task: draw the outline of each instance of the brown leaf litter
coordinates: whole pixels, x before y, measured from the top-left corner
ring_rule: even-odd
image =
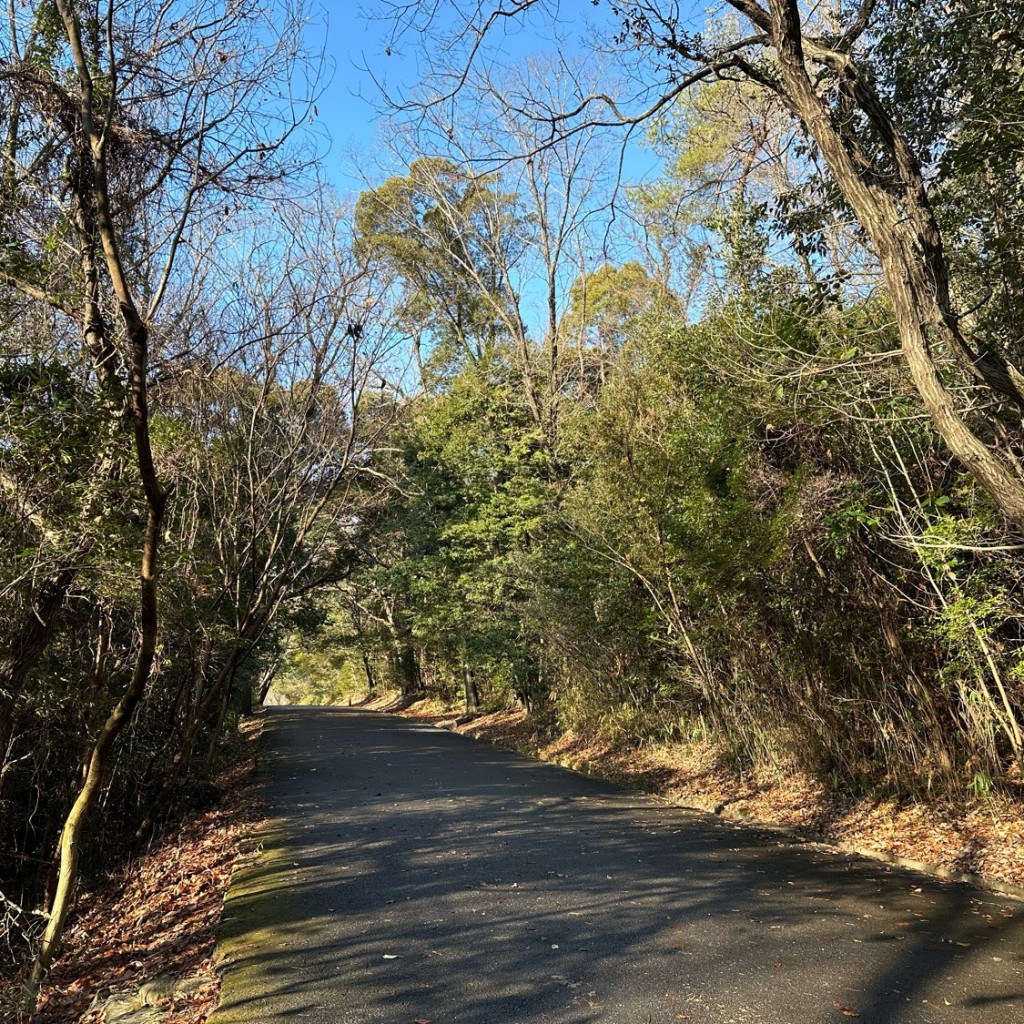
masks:
[[[241,728],[247,742],[243,755],[217,779],[217,805],[178,821],[152,848],[79,898],[77,910],[66,935],[66,949],[54,965],[41,995],[36,1018],[39,1024],[101,1024],[103,1004],[112,996],[142,991],[142,1003],[159,1004],[161,1024],[202,1024],[219,1001],[219,985],[214,958],[215,933],[233,868],[246,835],[254,829],[260,816],[259,804],[251,787],[260,722],[252,719]]]

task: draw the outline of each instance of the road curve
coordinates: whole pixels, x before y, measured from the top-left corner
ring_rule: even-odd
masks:
[[[291,1019],[319,1024],[585,1024],[819,1024],[857,1019],[864,1024],[1022,1024],[1024,1020],[1024,906],[1012,900],[779,838],[777,833],[670,808],[649,799],[419,723],[358,710],[281,708],[267,712],[267,795],[274,820],[260,858],[237,876],[227,902],[220,949],[224,958],[222,1003],[210,1024],[256,1024]]]

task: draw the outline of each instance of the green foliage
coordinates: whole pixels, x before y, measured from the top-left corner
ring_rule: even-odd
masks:
[[[397,545],[380,548],[375,560],[379,563],[367,582],[370,592],[388,594],[392,608],[388,643],[412,645],[431,656],[439,685],[450,690],[462,685],[464,671],[488,676],[492,689],[507,692],[518,688],[533,674],[532,657],[522,635],[520,607],[527,594],[522,574],[551,510],[550,461],[536,427],[522,406],[520,390],[506,365],[496,359],[463,370],[442,394],[421,398],[404,429],[401,475],[403,497],[394,503],[386,520],[377,526],[377,538],[397,538]],[[387,621],[386,609],[371,606],[371,618]]]
[[[963,304],[974,310],[970,327],[1019,360],[1022,329],[1021,297],[1024,292],[1024,189],[1018,159],[1024,142],[1024,94],[1021,89],[1022,65],[1019,12],[1012,4],[981,7],[962,0],[944,6],[928,0],[888,0],[877,45],[879,71],[900,122],[925,164],[933,168],[935,209],[948,238],[951,262],[965,291]]]
[[[902,365],[889,301],[873,287],[879,268],[842,194],[782,102],[748,82],[718,81],[686,94],[660,116],[650,139],[665,157],[665,177],[630,194],[657,271],[636,261],[580,269],[559,325],[562,364],[539,405],[557,409],[556,430],[536,437],[516,391],[512,357],[498,343],[480,366],[452,360],[429,384],[402,438],[401,492],[385,517],[386,557],[377,549],[354,587],[383,628],[374,635],[380,650],[409,650],[419,664],[418,684],[451,695],[463,674],[507,697],[510,664],[565,725],[642,740],[698,733],[713,737],[740,758],[770,764],[801,763],[835,786],[916,794],[942,789],[979,794],[1023,762],[1019,578],[1012,555],[1015,542],[967,472],[947,456]],[[891,0],[854,56],[922,160],[970,341],[1014,357],[1020,341],[1020,60],[1016,12],[918,0]],[[888,143],[839,87],[823,96],[871,162],[871,187],[899,192]],[[446,266],[452,242],[425,231],[426,209],[402,236],[407,267]],[[1005,407],[969,412],[972,429],[994,446],[1020,426]],[[959,369],[942,367],[949,386],[964,380]]]
[[[105,412],[99,395],[81,382],[65,364],[49,361],[12,361],[0,368],[0,414],[5,424],[6,443],[4,455],[12,471],[48,478],[49,486],[54,487],[54,476],[68,484],[88,467],[90,454],[99,444]]]
[[[781,766],[797,762],[838,786],[860,791],[875,785],[910,793],[950,786],[976,793],[975,772],[999,777],[1014,756],[1012,727],[1019,697],[1007,709],[996,680],[1019,695],[1006,628],[1012,605],[1002,561],[987,565],[971,549],[983,548],[994,526],[986,504],[962,476],[926,471],[936,440],[920,420],[895,417],[886,431],[835,420],[833,410],[849,400],[886,402],[901,417],[912,411],[883,359],[851,382],[847,364],[860,353],[891,352],[892,338],[878,325],[885,313],[866,302],[838,310],[776,285],[746,291],[696,323],[681,318],[678,305],[629,302],[644,274],[630,266],[605,269],[590,278],[591,323],[614,340],[596,390],[563,407],[556,450],[549,450],[525,411],[513,370],[501,357],[459,371],[441,391],[418,400],[402,431],[401,488],[381,525],[374,556],[353,583],[373,618],[390,624],[369,642],[380,660],[402,647],[415,653],[419,684],[453,700],[470,677],[486,705],[515,699],[556,712],[565,727],[639,742],[697,735],[715,739],[741,761]],[[816,368],[800,378],[782,375],[763,355],[765,343]],[[568,317],[579,316],[580,281]],[[931,598],[902,600],[925,587]]]
[[[382,262],[401,282],[404,319],[411,333],[428,336],[430,373],[443,377],[465,361],[490,357],[494,347],[508,332],[504,318],[511,313],[507,274],[520,255],[525,224],[516,206],[516,198],[497,190],[494,176],[475,176],[440,158],[420,158],[411,165],[407,176],[390,178],[378,188],[361,194],[355,208],[356,255],[365,260]]]
[[[36,4],[31,36],[32,46],[28,56],[32,62],[49,71],[58,51],[65,42],[64,27],[55,0],[42,0]]]
[[[288,649],[280,669],[274,674],[273,691],[276,697],[286,703],[317,705],[342,705],[364,697],[368,686],[366,669],[355,646],[358,638],[349,619],[341,606],[335,606],[326,617],[326,621],[295,630],[288,638]]]
[[[569,295],[569,306],[561,325],[562,333],[571,339],[583,334],[587,345],[599,348],[608,356],[618,353],[625,344],[630,331],[639,318],[657,313],[663,316],[678,316],[680,312],[679,300],[664,284],[652,278],[648,270],[637,261],[629,261],[620,266],[606,264],[592,273],[581,276],[572,284]]]
[[[867,497],[863,492],[863,488],[856,484],[848,484],[844,489],[846,493],[842,502],[824,517],[824,521],[827,528],[827,540],[833,552],[840,557],[846,554],[855,540],[872,531],[877,531],[882,524],[877,509],[872,508]]]

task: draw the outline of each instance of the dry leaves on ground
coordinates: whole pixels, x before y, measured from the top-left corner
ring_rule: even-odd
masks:
[[[152,849],[79,899],[79,909],[66,937],[67,948],[55,965],[40,998],[38,1024],[98,1024],[102,1015],[89,1007],[98,993],[127,991],[157,977],[187,978],[216,975],[213,957],[215,932],[242,837],[257,821],[260,812],[251,787],[259,722],[253,721],[244,726],[245,751],[218,781],[219,799],[214,807],[188,816],[162,835]],[[214,983],[171,1003],[164,1024],[202,1024],[217,1002],[219,985]]]

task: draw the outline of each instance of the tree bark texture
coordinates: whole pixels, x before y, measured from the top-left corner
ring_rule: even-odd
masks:
[[[869,121],[896,169],[896,186],[884,187],[876,178],[871,159],[850,131],[837,124],[828,106],[817,93],[808,69],[796,0],[770,0],[770,20],[765,25],[763,9],[741,0],[736,5],[760,28],[768,30],[779,61],[780,77],[774,88],[816,142],[836,182],[875,247],[893,308],[906,362],[926,410],[949,449],[975,477],[1002,512],[1020,528],[1024,528],[1024,484],[1008,458],[987,446],[970,426],[941,377],[935,349],[942,347],[999,397],[1021,409],[1024,405],[1013,370],[994,358],[972,352],[961,331],[950,297],[949,274],[940,232],[917,159],[873,89],[846,53],[823,50],[813,42],[815,59],[836,69],[840,80]]]

